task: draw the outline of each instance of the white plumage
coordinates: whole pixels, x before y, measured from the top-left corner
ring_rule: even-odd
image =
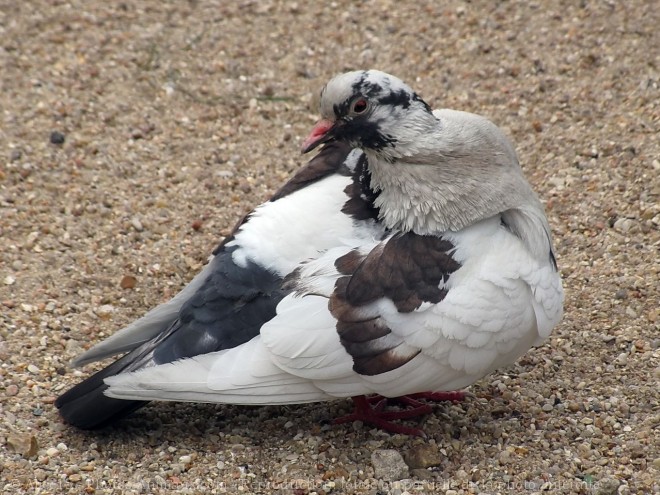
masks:
[[[92,421],[83,411],[91,392],[126,401],[167,400],[249,404],[290,404],[374,394],[393,397],[429,391],[450,391],[466,387],[487,374],[512,363],[532,346],[543,342],[562,316],[563,295],[543,208],[521,173],[513,147],[495,125],[480,116],[449,110],[434,111],[399,79],[376,70],[342,74],[328,83],[321,96],[322,119],[302,146],[306,152],[324,143],[346,143],[338,152],[330,144],[270,201],[256,209],[227,242],[220,246],[206,268],[176,297],[77,359],[78,365],[125,351],[132,351],[86,387],[84,382],[57,401],[65,418],[86,428],[114,420]]]
[[[310,295],[290,294],[279,303],[276,316],[261,328],[261,336],[239,347],[107,379],[110,397],[129,399],[187,400],[249,404],[278,404],[317,401],[377,393],[388,398],[425,391],[450,391],[466,387],[492,371],[512,363],[532,346],[541,343],[561,317],[561,284],[552,266],[541,266],[530,256],[521,241],[504,228],[494,217],[449,236],[456,246],[455,259],[463,264],[444,285],[449,292],[439,304],[428,304],[412,312],[400,313],[386,297],[362,308],[363,314],[378,314],[392,331],[388,345],[397,342],[403,352],[422,351],[403,367],[373,377],[360,375],[353,370],[353,361],[340,342],[336,329],[336,321],[327,307],[339,274],[334,267],[335,260],[350,251],[354,246],[333,249],[305,265],[301,276]],[[358,246],[365,252],[373,250],[378,242]],[[193,392],[197,383],[203,388],[198,396]],[[190,368],[192,360],[199,366]]]

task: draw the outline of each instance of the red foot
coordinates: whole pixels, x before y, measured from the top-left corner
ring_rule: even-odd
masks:
[[[377,395],[368,397],[362,396],[352,397],[355,407],[352,413],[334,420],[333,424],[340,424],[349,422],[358,421],[376,426],[384,431],[409,435],[427,437],[423,430],[396,424],[391,421],[395,420],[408,419],[432,413],[432,407],[416,399],[423,399],[436,402],[445,401],[461,401],[465,399],[465,393],[461,391],[453,391],[451,392],[424,392],[390,399]],[[384,411],[385,406],[389,400],[399,402],[409,408],[396,411]]]

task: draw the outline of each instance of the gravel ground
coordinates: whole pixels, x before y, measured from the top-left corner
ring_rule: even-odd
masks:
[[[4,493],[78,494],[223,493],[507,494],[512,493],[647,494],[660,492],[660,335],[659,288],[660,160],[660,12],[656,1],[462,1],[204,2],[0,1],[0,237],[0,486]],[[260,407],[165,404],[148,406],[115,428],[92,434],[63,425],[52,404],[57,395],[92,370],[72,371],[66,365],[73,356],[173,295],[198,271],[211,250],[241,215],[268,197],[303,161],[298,146],[316,118],[314,96],[330,75],[353,68],[380,68],[406,79],[435,107],[450,107],[484,114],[503,127],[515,142],[528,177],[546,203],[567,295],[565,319],[545,345],[528,353],[515,366],[479,381],[465,403],[441,405],[421,421],[429,440],[387,434],[358,424],[331,427],[328,420],[349,409],[349,401],[293,407]]]

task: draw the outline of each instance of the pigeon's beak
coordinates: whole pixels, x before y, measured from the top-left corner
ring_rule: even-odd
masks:
[[[316,123],[309,135],[302,144],[301,151],[304,154],[314,149],[320,145],[333,139],[332,131],[335,124],[333,121],[326,119],[322,119]]]

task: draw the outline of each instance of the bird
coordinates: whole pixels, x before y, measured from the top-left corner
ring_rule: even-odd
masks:
[[[208,264],[178,295],[75,359],[76,366],[124,353],[122,357],[61,395],[55,403],[65,421],[84,430],[105,427],[153,400],[259,405],[298,404],[352,398],[356,410],[336,422],[361,420],[391,432],[424,435],[424,431],[392,422],[430,411],[420,399],[458,399],[465,388],[498,369],[511,365],[531,348],[542,344],[562,318],[564,296],[550,229],[542,204],[522,172],[513,144],[497,126],[483,116],[456,110],[431,108],[411,87],[395,76],[376,70],[357,70],[335,76],[321,89],[319,120],[301,146],[302,153],[321,150],[270,199],[251,212],[215,250]],[[412,407],[407,411],[386,411],[383,405],[390,399]]]

